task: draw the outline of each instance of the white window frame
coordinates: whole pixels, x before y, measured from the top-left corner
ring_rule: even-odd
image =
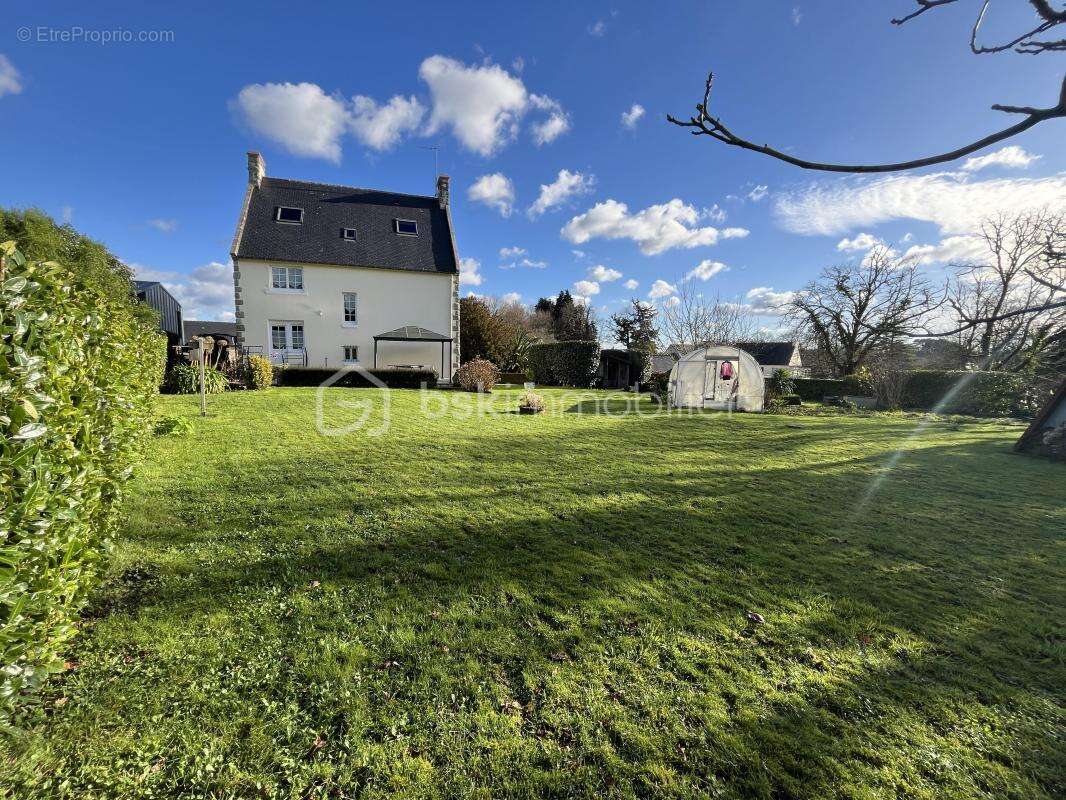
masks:
[[[358,352],[359,348],[357,345],[342,345],[342,362],[346,364],[358,364],[359,362]],[[351,349],[355,351],[355,356],[352,360],[348,358],[348,350]]]
[[[306,332],[306,324],[304,320],[292,320],[270,319],[267,325],[267,340],[272,361],[288,355],[302,354],[307,348]],[[280,348],[274,347],[274,327],[284,328],[285,347]],[[294,340],[293,331],[294,326],[299,326],[301,342],[298,348]]]
[[[341,237],[343,241],[353,242],[357,241],[358,236],[358,232],[356,228],[344,227],[341,230]],[[348,237],[347,233],[350,231],[352,235]]]
[[[417,220],[398,218],[394,219],[394,231],[397,235],[406,236],[418,236],[418,225]],[[405,232],[400,230],[400,223],[411,223],[414,227],[414,232]]]
[[[347,328],[354,328],[358,327],[358,293],[354,291],[342,291],[342,305],[341,326]],[[347,320],[348,313],[347,302],[349,297],[354,298],[354,312],[355,320]]]
[[[299,267],[276,265],[271,265],[268,274],[268,291],[272,293],[301,294],[306,294],[306,285],[304,281],[304,272],[303,267]],[[275,286],[275,271],[282,271],[284,275],[284,286]],[[293,288],[293,276],[298,274],[299,280],[299,288]]]
[[[296,207],[278,206],[275,210],[275,221],[284,224],[298,225],[303,223],[305,214],[304,209]],[[297,221],[281,219],[281,213],[283,209],[286,210],[294,210],[299,212],[301,218]]]

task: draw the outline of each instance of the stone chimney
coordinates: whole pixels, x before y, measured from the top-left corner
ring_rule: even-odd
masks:
[[[259,188],[262,180],[266,175],[265,161],[259,152],[251,151],[247,153],[247,158],[249,179],[249,183]]]
[[[449,189],[450,179],[448,175],[440,175],[437,180],[436,188],[437,190],[437,196],[441,209],[447,208],[449,204]]]

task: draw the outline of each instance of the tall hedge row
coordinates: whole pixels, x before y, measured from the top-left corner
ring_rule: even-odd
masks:
[[[1032,412],[1025,377],[1013,373],[930,370],[906,371],[902,402],[904,409],[936,410],[942,413],[965,414],[980,416],[1021,416]],[[796,393],[804,400],[820,402],[825,395],[867,395],[872,393],[870,388],[853,376],[843,379],[794,379]]]
[[[28,262],[10,241],[1,245],[5,259],[0,279],[0,499],[0,726],[24,697],[64,664],[58,654],[73,634],[76,615],[93,580],[115,522],[118,500],[138,447],[150,429],[153,400],[162,379],[166,350],[166,340],[138,317],[134,307],[74,281],[72,274],[53,262]]]
[[[597,341],[564,341],[562,342],[535,344],[530,347],[528,357],[529,367],[537,384],[587,388],[591,386],[596,376],[599,366],[600,348]]]

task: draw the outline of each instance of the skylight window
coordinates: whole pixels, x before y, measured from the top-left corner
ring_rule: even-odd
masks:
[[[344,240],[351,241],[355,241],[357,237],[357,232],[355,228],[341,228],[341,236]]]
[[[276,221],[292,224],[302,224],[304,212],[303,209],[292,207],[276,207]]]
[[[413,220],[395,219],[394,222],[396,234],[416,236],[418,235],[417,222]]]

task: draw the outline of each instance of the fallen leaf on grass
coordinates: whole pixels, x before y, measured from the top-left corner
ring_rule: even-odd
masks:
[[[766,621],[764,617],[760,614],[756,612],[750,611],[747,614],[747,619],[752,622],[758,624],[764,624]]]

